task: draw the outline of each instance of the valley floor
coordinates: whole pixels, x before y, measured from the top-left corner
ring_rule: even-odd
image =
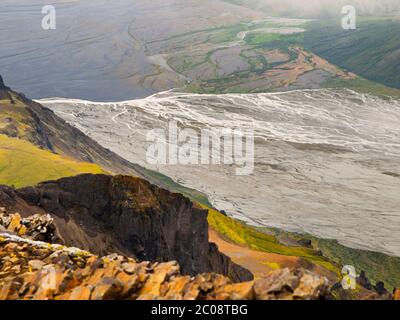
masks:
[[[400,146],[398,142],[400,123],[400,106],[398,100],[386,100],[348,90],[301,90],[284,93],[253,94],[202,95],[167,92],[143,99],[113,103],[97,103],[86,101],[63,99],[39,100],[44,105],[103,145],[129,161],[162,173],[183,185],[204,193],[215,207],[226,211],[229,215],[254,225],[268,226],[315,235],[319,237],[339,240],[343,245],[399,256],[400,241],[399,234],[400,204],[398,195],[400,188],[399,170]],[[193,129],[197,132],[204,128],[236,128],[255,131],[255,163],[254,174],[246,176],[235,176],[236,166],[224,165],[217,166],[150,165],[146,158],[147,143],[146,136],[154,128],[167,129],[170,119],[178,120],[184,127]]]

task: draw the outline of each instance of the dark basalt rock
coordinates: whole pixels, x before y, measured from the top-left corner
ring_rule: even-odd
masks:
[[[357,279],[357,283],[368,290],[373,290],[373,287],[370,281],[367,277],[365,271],[361,271],[359,277]]]
[[[9,92],[8,93],[9,88],[5,86],[3,79],[0,74],[0,100],[12,100],[12,98]]]
[[[91,175],[80,175],[80,176],[43,183],[37,186],[15,190],[5,187],[0,187],[0,198],[5,200],[3,204],[9,211],[16,211],[22,214],[49,213],[53,217],[59,236],[66,245],[81,248],[101,256],[115,252],[135,258],[142,261],[155,261],[164,262],[174,260],[178,261],[184,274],[194,275],[205,272],[215,272],[228,276],[234,281],[252,280],[252,274],[247,270],[235,264],[226,256],[219,252],[217,246],[208,242],[208,234],[207,211],[196,207],[190,200],[179,194],[175,194],[157,187],[142,179],[125,176]]]

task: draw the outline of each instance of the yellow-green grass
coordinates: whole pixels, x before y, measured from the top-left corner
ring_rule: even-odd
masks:
[[[13,103],[8,100],[0,100],[0,129],[4,129],[12,123],[15,127],[17,131],[19,137],[25,137],[29,131],[34,130],[30,126],[29,121],[32,117],[26,108],[26,105],[19,100],[17,98],[14,94],[9,94],[14,98]]]
[[[34,185],[47,180],[53,180],[65,177],[86,173],[94,173],[92,174],[106,173],[102,168],[95,164],[75,161],[75,160],[61,156],[39,148],[24,140],[14,138],[10,138],[4,135],[0,135],[0,184],[12,186],[17,188]]]
[[[201,207],[209,211],[208,220],[210,226],[220,234],[236,244],[243,245],[255,250],[289,256],[301,257],[321,266],[328,270],[340,275],[339,267],[324,257],[318,252],[312,248],[298,247],[291,247],[280,244],[276,237],[260,231],[256,228],[248,225],[242,222],[228,217],[215,210],[204,205],[200,204]]]
[[[274,262],[270,262],[266,261],[261,264],[263,264],[270,268],[272,269],[270,270],[276,270],[281,269],[281,267],[278,263]]]

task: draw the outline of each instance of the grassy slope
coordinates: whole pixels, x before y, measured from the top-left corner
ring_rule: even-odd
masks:
[[[71,176],[83,173],[105,173],[98,165],[80,162],[60,156],[39,148],[28,142],[17,138],[10,138],[4,135],[0,135],[0,184],[10,185],[17,187],[22,187],[36,184],[43,181],[57,179],[63,177]]]
[[[244,245],[255,250],[291,256],[302,257],[327,269],[334,272],[339,275],[341,271],[341,267],[345,265],[353,265],[358,273],[364,270],[372,283],[383,281],[389,289],[400,286],[400,258],[374,252],[349,248],[340,244],[335,240],[321,239],[308,235],[300,235],[267,228],[260,228],[249,226],[244,223],[225,216],[213,209],[209,209],[209,216],[208,218],[210,226],[232,242],[240,245]],[[280,233],[295,240],[308,239],[312,241],[312,248],[300,247],[294,247],[281,244],[278,240]],[[208,208],[203,205],[202,208]]]
[[[276,237],[276,236],[265,233],[258,230],[254,227],[249,226],[237,220],[227,217],[215,210],[202,206],[209,210],[208,220],[211,227],[216,230],[225,237],[237,244],[245,245],[252,249],[264,252],[300,257],[310,260],[310,261],[338,274],[340,273],[338,266],[334,264],[326,258],[322,256],[314,249],[302,247],[291,247],[280,244]]]
[[[339,244],[336,240],[319,239],[311,236],[306,236],[311,239],[316,247],[323,252],[324,256],[336,262],[341,265],[353,265],[356,269],[358,273],[363,270],[372,282],[383,281],[387,288],[391,289],[395,287],[400,287],[400,258],[396,257],[392,257],[381,253],[352,249]]]
[[[208,207],[212,207],[212,206],[208,199],[206,195],[194,189],[188,188],[181,185],[177,183],[170,178],[158,172],[154,171],[144,168],[142,168],[146,177],[151,179],[157,181],[157,184],[168,190],[172,192],[179,193],[187,197],[193,201],[201,204]]]
[[[360,77],[356,77],[358,78],[352,80],[334,79],[323,84],[325,88],[345,88],[353,90],[361,93],[373,95],[383,98],[391,98],[400,99],[400,89],[392,88]]]
[[[293,239],[294,241],[305,240],[311,240],[313,247],[323,253],[323,256],[338,265],[342,266],[347,265],[351,265],[355,267],[358,274],[362,271],[364,271],[373,284],[379,281],[383,281],[387,286],[387,288],[400,287],[400,257],[394,257],[381,253],[351,248],[341,245],[337,240],[331,239],[321,239],[308,234],[301,234],[286,232],[278,229],[266,228],[256,228],[263,232],[278,237],[283,236],[286,238]]]
[[[307,48],[331,62],[347,70],[354,72],[367,79],[392,88],[400,88],[400,53],[399,49],[400,39],[400,19],[396,18],[360,18],[358,21],[358,30],[343,30],[337,21],[316,21],[309,24],[304,39],[304,44]],[[379,92],[383,88],[379,86],[375,89]],[[367,83],[361,83],[361,87],[365,87]]]
[[[52,180],[64,177],[85,173],[106,173],[101,167],[95,164],[80,162],[61,155],[56,154],[45,148],[45,143],[41,137],[40,128],[37,128],[34,120],[25,103],[21,100],[19,95],[12,92],[4,88],[3,91],[7,90],[11,98],[0,100],[0,184],[10,185],[16,187],[22,187],[36,184],[46,180]]]
[[[8,100],[0,100],[0,132],[4,134],[29,140],[30,136],[29,132],[33,130],[30,124],[30,115],[26,108],[25,104],[20,101],[13,93],[9,93],[14,100],[12,102]]]

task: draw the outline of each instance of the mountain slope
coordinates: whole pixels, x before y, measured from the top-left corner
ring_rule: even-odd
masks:
[[[359,18],[358,23],[357,30],[343,30],[337,21],[316,21],[309,24],[309,28],[306,32],[304,38],[305,46],[320,56],[341,67],[358,74],[365,78],[393,88],[400,88],[400,36],[398,31],[400,26],[400,18]]]
[[[80,162],[70,158],[61,156],[39,148],[23,140],[15,138],[10,138],[4,135],[0,135],[0,184],[12,185],[16,187],[22,187],[36,184],[44,180],[51,180],[83,173],[106,173],[101,167],[92,163]]]
[[[5,85],[0,74],[0,133],[12,138],[16,138],[24,140],[32,144],[37,147],[70,159],[91,163],[95,163],[103,169],[110,173],[119,174],[124,174],[142,177],[151,182],[163,188],[181,193],[192,199],[201,200],[209,204],[203,194],[194,190],[180,186],[164,175],[148,170],[126,160],[109,150],[103,147],[76,128],[68,124],[64,120],[57,116],[49,109],[25,97],[23,94],[15,92]],[[35,182],[45,181],[49,178],[53,179],[61,176],[46,176],[44,173],[41,180]],[[81,171],[78,173],[99,173],[99,169],[95,171]],[[16,184],[20,186],[27,184]],[[7,180],[2,182],[7,184]]]
[[[76,160],[64,154],[55,154],[53,146],[50,141],[49,136],[35,113],[26,105],[25,99],[5,86],[0,75],[0,184],[12,185],[19,187],[33,185],[44,180],[54,179],[84,173],[105,173],[105,171],[97,164]]]
[[[110,172],[130,174],[137,176],[136,166],[121,158],[110,151],[104,148],[77,129],[69,125],[63,120],[58,117],[50,110],[28,99],[23,95],[15,92],[5,86],[3,81],[0,77],[0,133],[7,135],[9,137],[23,139],[38,147],[63,156],[72,158],[79,161],[95,163]]]
[[[361,16],[365,16],[391,14],[396,11],[400,10],[400,5],[397,0],[378,0],[374,1],[358,0],[315,0],[311,1],[289,0],[282,0],[278,1],[274,0],[223,0],[223,1],[259,11],[264,12],[270,16],[289,17],[315,19],[333,17],[337,18],[340,13],[343,6],[350,5],[355,6],[357,10],[357,14]]]

